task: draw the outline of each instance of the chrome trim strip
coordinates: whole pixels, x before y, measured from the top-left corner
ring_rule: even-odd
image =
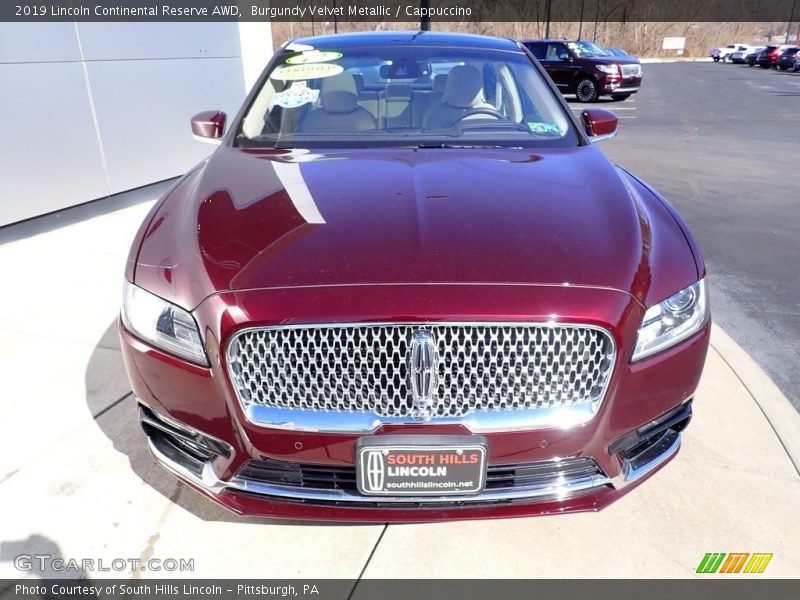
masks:
[[[625,460],[622,461],[622,470],[620,474],[612,479],[612,484],[615,489],[621,489],[640,478],[650,473],[673,457],[678,451],[680,447],[682,435],[677,433],[675,438],[669,446],[659,455],[649,462],[637,468],[634,468],[631,461]]]
[[[195,140],[200,142],[207,143],[213,145],[221,145],[222,141],[222,138],[211,138],[197,135],[193,133],[192,136]]]
[[[204,464],[201,477],[197,476],[188,469],[167,457],[158,447],[152,438],[148,438],[148,444],[156,460],[169,471],[175,475],[215,495],[226,489],[282,499],[304,500],[322,502],[350,502],[356,505],[360,503],[374,504],[431,503],[453,503],[457,502],[476,503],[504,500],[543,498],[563,499],[579,492],[610,485],[612,480],[604,476],[596,476],[586,477],[567,485],[539,487],[518,488],[511,490],[488,490],[475,495],[453,496],[417,496],[385,497],[365,496],[342,490],[317,490],[261,484],[243,480],[235,477],[226,483],[218,478],[210,462]]]
[[[520,431],[551,427],[566,428],[584,424],[594,417],[605,399],[617,361],[616,339],[608,329],[590,324],[555,321],[530,322],[510,321],[423,321],[417,322],[397,321],[373,322],[321,323],[246,327],[234,333],[225,344],[225,371],[247,421],[254,425],[278,429],[309,432],[343,434],[370,434],[385,425],[460,425],[475,433],[488,433],[506,431]],[[369,412],[308,411],[278,408],[255,404],[246,405],[234,381],[230,357],[231,348],[238,337],[249,332],[269,330],[379,327],[392,326],[415,327],[437,326],[452,327],[466,326],[527,327],[572,327],[598,331],[607,337],[610,345],[610,354],[612,365],[608,372],[600,398],[591,404],[562,407],[525,409],[485,412],[476,412],[456,417],[435,417],[426,421],[400,417],[386,417]]]
[[[567,428],[586,423],[594,417],[601,402],[596,405],[579,405],[568,407],[524,409],[469,414],[457,417],[434,418],[428,421],[420,421],[412,418],[386,417],[367,412],[353,413],[297,410],[269,407],[262,405],[251,405],[244,409],[247,420],[256,425],[278,429],[320,433],[369,434],[386,425],[409,425],[424,426],[457,425],[465,427],[474,433],[483,433],[519,431],[549,427]]]
[[[618,131],[614,131],[613,133],[593,136],[586,136],[592,143],[595,143],[614,138],[618,135]]]
[[[197,444],[198,442],[194,437],[205,438],[206,442],[210,441],[219,448],[208,447],[209,450],[216,453],[221,453],[227,457],[231,456],[233,449],[230,444],[216,437],[194,428],[165,414],[154,409],[149,406],[136,397],[136,401],[140,405],[139,410],[139,416],[140,424],[144,425],[148,425],[161,431],[168,435],[179,437],[190,443]],[[142,406],[152,413],[155,417],[154,419],[142,411]],[[169,430],[171,426],[174,430]]]

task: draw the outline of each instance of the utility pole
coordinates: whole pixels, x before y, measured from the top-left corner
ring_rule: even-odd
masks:
[[[797,0],[793,0],[789,21],[787,25],[786,35],[784,44],[788,44],[789,40],[789,33],[791,29],[794,18],[795,11],[796,5]]]
[[[593,42],[596,42],[597,34],[597,28],[599,12],[599,0],[596,0],[596,9],[595,14],[594,25]]]
[[[548,39],[550,38],[550,33],[551,11],[551,4],[552,0],[546,0],[546,23],[545,38]]]
[[[581,0],[581,7],[580,12],[579,25],[578,40],[580,40],[582,36],[582,28],[584,13],[584,6],[585,0]]]
[[[333,0],[334,16],[333,14],[334,24],[334,33],[338,33],[338,19],[336,13],[336,0]]]
[[[430,31],[430,19],[429,14],[430,4],[430,0],[420,0],[420,7],[422,10],[422,16],[420,24],[420,31]]]

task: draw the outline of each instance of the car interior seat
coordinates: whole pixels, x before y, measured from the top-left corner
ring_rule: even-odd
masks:
[[[358,104],[357,87],[353,75],[346,73],[339,74],[322,80],[318,106],[307,113],[300,124],[300,131],[308,133],[320,133],[334,131],[362,131],[376,128],[376,121],[374,116]]]
[[[448,127],[461,116],[475,108],[495,108],[485,101],[481,74],[477,67],[470,65],[457,65],[451,69],[445,80],[441,101],[432,106],[426,113],[423,124],[425,128],[443,128]],[[475,117],[480,118],[481,114]]]

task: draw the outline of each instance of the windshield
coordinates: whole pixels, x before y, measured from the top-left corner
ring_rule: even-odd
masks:
[[[380,47],[286,52],[279,57],[248,109],[239,127],[236,144],[249,146],[296,147],[365,147],[382,145],[557,146],[575,146],[580,142],[571,122],[548,84],[526,55],[518,52],[431,47],[390,46]]]
[[[613,55],[604,49],[590,42],[584,41],[580,41],[578,42],[568,42],[567,45],[572,52],[578,57],[600,57]]]

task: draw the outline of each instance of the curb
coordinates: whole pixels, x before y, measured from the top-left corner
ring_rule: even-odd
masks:
[[[650,58],[644,57],[640,59],[640,63],[643,64],[667,63],[686,62],[712,62],[712,59],[708,57],[694,58]]]
[[[776,385],[754,360],[720,327],[712,324],[711,346],[731,369],[758,406],[771,426],[800,476],[800,415]]]

